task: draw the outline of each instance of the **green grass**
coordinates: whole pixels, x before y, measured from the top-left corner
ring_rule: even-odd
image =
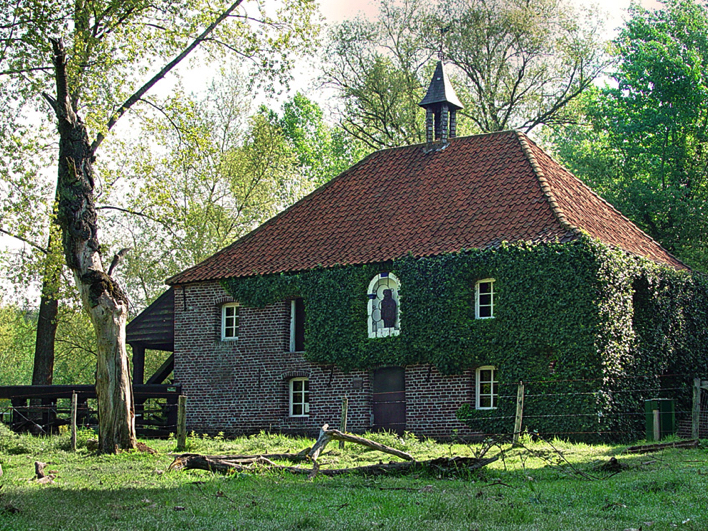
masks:
[[[708,451],[703,448],[692,450],[671,450],[640,456],[622,454],[623,446],[607,446],[523,441],[525,448],[504,447],[504,457],[478,473],[443,478],[430,471],[411,476],[372,478],[354,476],[331,478],[321,476],[312,481],[285,473],[271,472],[222,476],[202,471],[167,472],[175,441],[146,441],[158,454],[125,453],[115,456],[94,456],[84,446],[91,433],[81,433],[78,453],[68,452],[68,436],[45,438],[15,436],[0,427],[0,460],[4,473],[0,480],[0,530],[210,530],[308,529],[367,530],[627,530],[708,530]],[[229,441],[218,438],[189,438],[190,451],[209,454],[297,451],[312,444],[310,440],[263,434]],[[472,455],[477,446],[440,444],[408,437],[402,441],[391,434],[370,434],[371,438],[407,450],[421,460],[442,455]],[[342,451],[331,443],[321,460],[324,467],[355,466],[389,460],[389,456],[350,444]],[[58,475],[53,485],[39,485],[33,480],[35,459],[45,462]],[[612,456],[630,467],[614,476],[596,469]],[[580,474],[591,475],[595,480],[583,479]],[[564,460],[553,448],[561,450]]]

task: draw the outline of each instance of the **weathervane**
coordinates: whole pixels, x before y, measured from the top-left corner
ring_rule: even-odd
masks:
[[[451,26],[449,23],[446,27],[442,27],[439,29],[440,35],[440,42],[439,46],[438,57],[441,62],[443,62],[445,57],[444,54],[444,35],[450,30]]]

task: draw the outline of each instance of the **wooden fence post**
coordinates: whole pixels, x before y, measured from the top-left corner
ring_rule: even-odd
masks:
[[[694,378],[693,395],[692,422],[692,439],[698,439],[700,435],[700,419],[701,413],[700,409],[701,395],[701,378]]]
[[[78,400],[78,396],[76,392],[73,392],[71,402],[71,450],[76,453],[77,445],[77,418]]]
[[[519,443],[519,439],[522,427],[523,412],[524,402],[524,386],[523,381],[520,381],[518,386],[517,397],[516,412],[514,429],[512,442],[514,446]]]
[[[184,395],[179,395],[178,401],[177,424],[177,451],[184,451],[186,447],[186,437],[187,433],[186,428],[186,403],[187,397]]]
[[[340,431],[346,434],[347,428],[348,404],[348,397],[344,396],[342,399],[342,405],[340,427]],[[339,449],[344,449],[345,442],[342,440],[340,440],[339,445]]]

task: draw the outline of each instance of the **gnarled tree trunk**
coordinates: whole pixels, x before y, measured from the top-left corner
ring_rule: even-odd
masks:
[[[125,328],[128,310],[127,299],[115,281],[105,274],[100,253],[96,212],[94,202],[93,154],[85,125],[78,115],[71,100],[66,73],[67,58],[62,40],[52,39],[57,95],[56,99],[44,94],[56,113],[60,138],[57,185],[58,205],[57,220],[61,228],[66,263],[73,273],[84,306],[96,332],[98,357],[96,379],[96,389],[99,406],[99,452],[113,453],[120,449],[134,448],[136,444],[132,388],[125,339]]]

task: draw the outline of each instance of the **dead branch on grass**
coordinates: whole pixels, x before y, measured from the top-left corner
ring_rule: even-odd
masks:
[[[430,469],[445,473],[477,470],[497,460],[498,456],[486,458],[481,455],[474,457],[444,457],[423,461],[416,461],[410,454],[361,437],[331,429],[325,424],[322,428],[316,444],[309,451],[296,454],[268,454],[245,456],[208,456],[197,454],[182,454],[177,456],[167,470],[198,469],[221,473],[250,472],[261,470],[278,470],[296,474],[307,475],[312,478],[319,474],[332,477],[347,474],[379,475],[392,473],[404,473],[416,470]],[[407,460],[403,462],[380,463],[372,465],[338,469],[321,469],[317,459],[328,443],[333,440],[345,441],[359,444]],[[306,459],[312,461],[312,468],[278,465],[272,460],[303,461]]]

